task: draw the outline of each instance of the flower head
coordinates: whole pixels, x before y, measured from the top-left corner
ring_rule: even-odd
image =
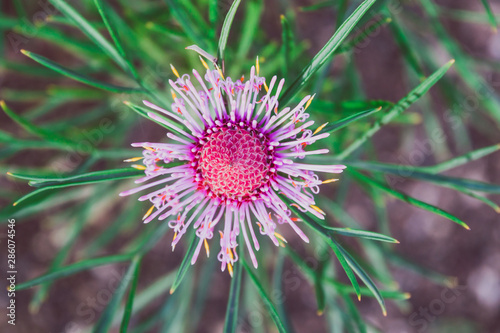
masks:
[[[148,113],[149,117],[166,125],[173,132],[166,135],[176,143],[162,143],[140,142],[131,145],[143,148],[143,168],[145,176],[135,181],[141,186],[121,193],[126,196],[147,189],[149,193],[140,197],[141,201],[149,201],[153,204],[144,217],[145,224],[156,218],[160,220],[169,219],[168,224],[174,231],[173,248],[189,228],[194,228],[199,241],[191,263],[196,261],[203,244],[208,256],[209,252],[208,241],[220,234],[220,251],[218,255],[222,270],[228,269],[232,274],[232,267],[237,260],[238,236],[241,232],[254,266],[258,267],[254,251],[260,249],[254,228],[258,228],[260,233],[269,237],[276,246],[286,241],[276,230],[278,225],[288,224],[305,242],[309,240],[297,225],[288,206],[282,200],[283,195],[298,209],[324,219],[324,214],[315,204],[313,194],[319,193],[319,185],[333,180],[321,181],[315,172],[339,174],[346,167],[342,165],[316,165],[297,162],[307,155],[328,153],[327,149],[305,151],[305,147],[318,140],[327,137],[328,133],[317,134],[322,127],[314,132],[308,128],[314,123],[305,112],[312,100],[312,96],[307,96],[295,107],[279,108],[278,97],[284,84],[284,78],[278,82],[276,75],[271,79],[268,86],[264,77],[259,76],[258,65],[251,68],[249,80],[225,78],[220,70],[212,70],[202,61],[206,68],[204,78],[194,69],[192,78],[187,74],[180,76],[173,67],[178,80],[169,82],[172,88],[173,101],[170,112],[144,100],[145,105],[172,119],[167,119],[152,112]]]

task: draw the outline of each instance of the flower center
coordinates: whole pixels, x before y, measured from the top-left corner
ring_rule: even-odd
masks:
[[[269,150],[266,137],[260,137],[254,132],[239,128],[231,128],[221,127],[219,131],[211,134],[205,139],[209,140],[202,146],[199,161],[204,186],[208,185],[211,191],[218,196],[239,197],[251,196],[253,192],[263,185],[268,181],[267,175],[270,169],[270,165],[272,154]]]

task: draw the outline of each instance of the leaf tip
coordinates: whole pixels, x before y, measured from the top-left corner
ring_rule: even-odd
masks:
[[[175,288],[173,287],[172,287],[169,292],[170,296],[171,295],[175,292]]]
[[[30,52],[24,49],[21,49],[20,52],[25,55],[28,56],[30,55]]]
[[[455,59],[451,59],[449,62],[450,66],[454,64],[456,61]]]
[[[448,277],[445,281],[445,285],[450,288],[455,288],[458,284],[458,278],[454,277]]]
[[[382,310],[382,312],[384,317],[387,317],[387,311],[384,307]]]
[[[318,308],[317,313],[318,316],[322,316],[324,312],[323,309],[319,309]]]
[[[5,109],[6,108],[6,104],[4,100],[0,100],[0,105],[2,109]]]
[[[123,101],[123,105],[124,104],[128,106],[129,106],[132,104],[128,101]]]
[[[411,297],[411,293],[406,292],[406,293],[403,294],[405,298],[406,299],[410,299]]]
[[[496,213],[500,214],[500,207],[497,206],[495,209]]]

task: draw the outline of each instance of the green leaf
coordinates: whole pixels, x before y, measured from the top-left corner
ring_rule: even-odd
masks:
[[[224,69],[224,54],[229,34],[234,17],[239,5],[242,0],[234,0],[224,20],[220,35],[218,46],[217,57],[217,61]]]
[[[415,53],[415,49],[413,48],[403,30],[398,23],[395,17],[393,17],[393,22],[389,26],[392,33],[396,42],[404,57],[409,66],[413,69],[420,79],[425,79],[425,76],[418,60]]]
[[[95,197],[91,197],[91,199],[87,200],[77,217],[68,235],[66,235],[67,239],[63,247],[59,249],[57,254],[51,263],[48,271],[53,271],[58,269],[62,265],[69,254],[72,247],[76,242],[87,221],[93,206],[98,199]],[[29,306],[30,313],[37,313],[41,304],[46,298],[52,284],[51,282],[45,282],[37,290],[31,300]]]
[[[342,128],[346,126],[352,122],[362,119],[379,111],[383,108],[380,107],[379,108],[363,111],[350,116],[335,122],[324,127],[320,132],[333,132]]]
[[[99,320],[94,327],[93,330],[94,333],[104,333],[110,330],[113,318],[119,307],[122,299],[127,289],[130,282],[134,279],[134,275],[137,276],[139,267],[141,262],[142,256],[135,256],[117,288],[113,291],[114,295],[106,307]]]
[[[131,317],[133,308],[134,300],[138,283],[140,263],[142,256],[137,256],[139,262],[135,265],[135,269],[133,272],[133,278],[132,285],[130,289],[128,298],[123,313],[122,321],[120,327],[120,333],[126,333],[128,329],[128,325]],[[115,312],[119,311],[116,307]],[[134,265],[134,261],[130,266]]]
[[[500,185],[492,184],[466,179],[447,176],[443,175],[420,171],[412,166],[402,165],[388,164],[373,162],[354,161],[354,162],[346,161],[348,162],[343,162],[344,164],[369,171],[374,171],[392,174],[400,177],[417,179],[431,182],[439,185],[456,189],[464,188],[469,190],[500,194]]]
[[[325,308],[325,292],[324,288],[323,283],[325,272],[325,266],[323,262],[322,262],[319,267],[316,271],[314,275],[314,287],[317,303],[317,314],[319,315],[323,315]]]
[[[111,14],[112,10],[109,5],[101,0],[94,0],[96,6],[110,35],[113,40],[115,45],[126,64],[128,70],[136,80],[139,77],[134,67],[127,56],[118,36],[118,31],[116,27],[111,23]]]
[[[119,86],[101,82],[91,77],[75,72],[72,70],[64,67],[44,57],[31,52],[25,50],[21,50],[21,52],[30,58],[44,66],[53,70],[63,75],[71,78],[75,80],[94,87],[105,90],[114,92],[123,93],[137,93],[144,92],[141,88],[134,88]]]
[[[16,286],[16,290],[20,290],[27,289],[40,284],[47,281],[52,281],[60,278],[69,276],[76,273],[99,266],[120,262],[132,260],[132,254],[118,254],[120,255],[115,255],[103,257],[84,260],[73,264],[62,267],[56,270],[40,276],[31,280],[21,283]]]
[[[151,109],[136,105],[128,101],[124,101],[124,104],[131,108],[134,111],[141,116],[149,120],[149,121],[153,121],[161,126],[177,133],[183,136],[184,134],[179,131],[179,127],[183,127],[184,125],[174,122]],[[157,117],[163,121],[156,120],[150,117],[147,113],[152,113]]]
[[[327,244],[331,247],[354,288],[358,297],[360,297],[360,288],[355,276],[344,257],[340,251],[329,230],[308,215],[301,212],[293,206],[290,206],[290,208],[297,216],[314,230],[320,235],[321,235]]]
[[[193,235],[190,245],[185,255],[177,272],[177,274],[170,290],[170,294],[173,294],[182,281],[187,271],[191,265],[191,261],[193,257],[194,253],[196,249],[196,244],[198,239],[196,235]]]
[[[378,289],[374,283],[371,279],[356,261],[351,256],[344,248],[337,243],[338,248],[339,250],[345,258],[347,262],[352,269],[364,283],[373,294],[378,302],[382,310],[384,316],[386,316],[387,312],[385,307],[385,303]]]
[[[389,17],[382,17],[373,23],[367,24],[365,28],[357,35],[349,41],[342,44],[335,52],[335,54],[338,54],[350,51],[357,48],[358,45],[362,43],[367,39],[374,34],[377,29],[380,29],[380,27],[391,22],[393,20]],[[360,45],[360,50],[362,47]]]
[[[284,78],[288,78],[288,70],[290,63],[290,56],[292,39],[292,35],[289,23],[285,16],[283,15],[280,16],[282,32],[281,49],[281,56],[283,61],[282,64],[281,73]]]
[[[57,189],[71,186],[84,185],[98,182],[115,180],[135,177],[144,173],[143,171],[132,168],[125,168],[121,169],[117,169],[102,171],[91,172],[89,173],[66,177],[48,176],[43,176],[25,175],[14,173],[7,173],[10,175],[17,178],[30,180],[29,185],[37,187],[41,187],[36,190],[27,194],[16,201],[13,205],[16,206],[21,202],[42,192],[53,189]]]
[[[42,187],[55,185],[63,187],[61,185],[69,186],[87,184],[103,181],[108,181],[129,178],[138,176],[144,174],[144,171],[129,167],[131,168],[112,169],[108,170],[91,172],[82,174],[63,177],[63,176],[54,175],[45,176],[28,175],[13,173],[7,173],[11,176],[22,179],[30,180],[29,185],[37,187]]]
[[[49,141],[58,143],[62,145],[66,145],[76,150],[77,144],[73,142],[50,131],[45,130],[35,125],[25,118],[19,115],[10,109],[3,100],[0,102],[0,106],[7,115],[10,118],[17,123],[22,127],[28,132],[41,138]]]
[[[256,288],[259,294],[267,308],[270,315],[277,328],[280,333],[286,333],[285,327],[273,303],[270,298],[267,294],[264,288],[256,276],[246,262],[244,258],[239,259],[241,262],[243,267],[250,277]]]
[[[203,33],[199,31],[199,26],[192,21],[191,17],[183,7],[181,2],[173,0],[164,0],[168,6],[171,11],[172,15],[185,32],[188,37],[204,50],[209,52],[212,51],[212,45],[207,44]],[[206,48],[210,47],[210,49]]]
[[[286,253],[299,268],[310,281],[314,281],[315,272],[312,268],[308,266],[306,262],[295,252],[288,245],[285,249]],[[345,284],[340,282],[336,280],[325,276],[323,279],[324,282],[330,285],[335,288],[337,292],[344,294],[348,294],[357,295],[356,291],[352,285]],[[383,298],[387,299],[404,300],[410,298],[410,294],[404,292],[387,290],[380,290],[380,294],[381,294]],[[360,293],[362,296],[375,297],[373,293],[369,289],[365,287],[360,287]]]
[[[407,109],[412,104],[420,98],[424,94],[441,78],[445,75],[448,70],[453,64],[455,60],[451,60],[435,72],[413,90],[396,104],[388,109],[380,120],[373,124],[371,128],[364,132],[361,137],[356,140],[349,146],[340,153],[337,157],[340,159],[344,159],[350,155],[384,126]]]
[[[426,166],[417,168],[418,170],[425,171],[431,173],[440,173],[462,165],[489,155],[499,150],[500,150],[500,144],[496,144],[494,145],[478,149],[473,151],[441,163],[433,166]]]
[[[324,65],[329,60],[336,50],[347,37],[354,28],[358,22],[375,2],[377,0],[365,0],[351,15],[348,19],[344,21],[340,28],[336,31],[332,37],[318,53],[314,57],[310,63],[305,67],[299,75],[283,94],[280,98],[279,105],[286,105],[308,82],[314,73]]]
[[[228,302],[226,312],[224,327],[224,333],[235,333],[238,325],[238,314],[240,293],[242,276],[242,266],[241,261],[235,263],[234,268],[234,273],[232,277],[231,282]],[[241,259],[243,254],[241,250],[242,246],[240,246],[240,257]]]
[[[245,9],[245,17],[242,24],[238,38],[238,48],[236,54],[236,59],[246,59],[248,53],[250,49],[253,44],[254,39],[260,28],[259,24],[263,8],[263,1],[258,0],[256,1],[247,1],[247,5]]]
[[[122,56],[91,24],[72,7],[63,0],[49,0],[57,9],[67,17],[71,19],[80,29],[84,33],[98,46],[125,71],[129,69],[128,65],[126,61]]]
[[[481,0],[482,3],[488,16],[489,21],[493,31],[495,33],[497,32],[497,28],[498,24],[496,20],[495,14],[493,12],[488,0]]]
[[[460,225],[468,230],[470,230],[469,226],[464,222],[459,219],[453,215],[439,208],[414,198],[407,195],[391,189],[383,184],[368,177],[356,171],[349,169],[349,173],[359,180],[367,184],[375,187],[381,190],[402,201],[404,201],[414,206],[431,212],[435,214],[446,218]]]
[[[357,326],[360,333],[367,333],[366,325],[362,318],[361,317],[359,311],[352,300],[348,295],[344,294],[343,293],[342,298],[347,308],[347,310],[350,316],[353,320],[356,325]]]
[[[333,233],[345,236],[361,238],[379,241],[393,243],[400,243],[396,239],[379,233],[369,231],[347,228],[336,228],[332,227],[324,226],[324,228],[329,230]]]

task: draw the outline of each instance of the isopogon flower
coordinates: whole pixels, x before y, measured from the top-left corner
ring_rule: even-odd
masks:
[[[285,239],[276,231],[279,225],[289,225],[306,243],[309,239],[297,225],[298,219],[293,217],[289,208],[282,199],[283,195],[298,209],[324,219],[324,212],[315,205],[314,197],[319,191],[319,185],[336,179],[321,180],[316,173],[337,174],[344,170],[345,165],[316,165],[298,162],[307,155],[323,154],[328,153],[327,149],[305,151],[306,146],[327,137],[328,133],[317,134],[324,126],[319,127],[314,133],[309,129],[314,123],[305,112],[313,98],[306,95],[296,107],[279,108],[278,98],[285,82],[274,76],[267,85],[264,77],[259,76],[259,63],[252,67],[249,80],[225,78],[220,69],[211,70],[202,58],[206,71],[204,76],[193,70],[193,79],[187,74],[181,76],[172,68],[178,79],[169,81],[172,88],[173,103],[170,110],[165,110],[147,101],[143,101],[145,105],[170,118],[166,119],[153,112],[148,113],[149,117],[166,125],[173,132],[166,135],[176,143],[139,142],[131,145],[143,148],[143,165],[135,166],[145,171],[145,176],[135,181],[140,186],[119,194],[123,196],[146,190],[150,193],[140,196],[139,201],[149,201],[153,204],[144,217],[145,224],[155,219],[166,220],[174,232],[172,247],[176,245],[189,228],[194,228],[199,241],[192,259],[195,263],[203,245],[209,255],[209,242],[216,234],[220,234],[220,249],[218,256],[222,272],[227,268],[232,275],[232,268],[237,259],[238,236],[241,232],[254,267],[258,265],[254,252],[260,248],[255,229],[269,237],[277,247]],[[141,160],[136,158],[129,161]]]

